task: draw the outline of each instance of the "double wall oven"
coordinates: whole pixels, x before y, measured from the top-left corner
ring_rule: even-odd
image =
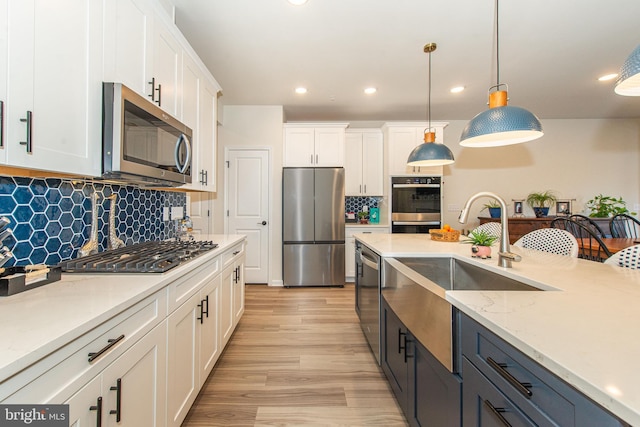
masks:
[[[428,233],[428,230],[441,228],[441,206],[442,202],[441,183],[441,176],[394,176],[391,180],[391,233]]]

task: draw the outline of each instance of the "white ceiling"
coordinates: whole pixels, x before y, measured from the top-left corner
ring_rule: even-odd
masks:
[[[469,119],[486,108],[488,88],[496,82],[494,36],[494,0],[310,0],[304,6],[292,6],[285,0],[168,0],[175,4],[176,23],[223,88],[223,100],[225,105],[283,105],[287,121],[322,120],[369,121],[390,120],[425,120],[427,107],[428,57],[422,50],[427,42],[436,42],[439,48],[432,54],[432,120]],[[613,93],[613,82],[597,82],[597,76],[618,71],[626,57],[640,42],[640,0],[503,0],[500,4],[500,81],[509,85],[510,105],[527,108],[541,118],[640,118],[640,97],[623,97]],[[459,84],[467,87],[461,94],[451,94],[448,89]],[[376,95],[366,96],[362,90],[370,85],[379,89]],[[306,86],[310,92],[302,96],[293,93],[296,86]]]

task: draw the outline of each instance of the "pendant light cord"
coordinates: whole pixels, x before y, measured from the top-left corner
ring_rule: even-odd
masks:
[[[495,0],[495,26],[496,48],[496,85],[500,85],[500,72],[499,49],[499,0]]]
[[[430,132],[431,128],[431,52],[429,52],[428,59],[429,57],[428,64],[429,73],[428,80],[428,127],[427,131]]]

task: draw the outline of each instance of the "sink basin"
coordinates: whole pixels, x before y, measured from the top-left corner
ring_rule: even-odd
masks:
[[[506,291],[540,291],[543,290],[509,278],[483,269],[479,267],[450,258],[396,258],[400,262],[418,273],[445,290],[483,290]]]

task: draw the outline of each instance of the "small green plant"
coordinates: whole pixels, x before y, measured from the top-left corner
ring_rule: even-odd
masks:
[[[596,218],[607,218],[619,214],[630,214],[635,215],[635,212],[631,212],[626,208],[626,203],[621,197],[617,198],[600,194],[585,203],[585,206],[590,212],[589,216]]]
[[[556,196],[551,190],[547,190],[543,192],[534,192],[529,194],[526,199],[526,203],[532,208],[541,207],[549,207],[558,200]]]
[[[501,208],[500,204],[496,201],[491,201],[483,205],[483,209],[482,210],[494,208]]]
[[[490,246],[499,238],[496,236],[491,234],[485,230],[479,230],[471,233],[467,236],[468,240],[463,241],[462,243],[466,243],[471,244],[477,246]]]

